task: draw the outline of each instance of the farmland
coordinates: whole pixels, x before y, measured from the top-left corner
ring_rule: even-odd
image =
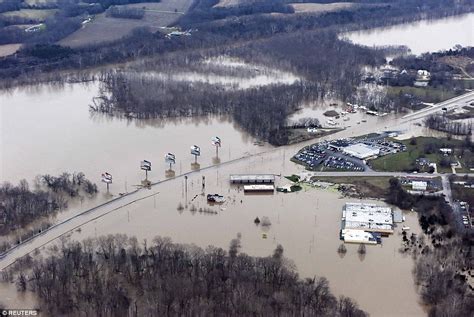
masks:
[[[146,27],[153,31],[157,31],[162,27],[168,26],[175,22],[183,13],[187,11],[192,2],[191,0],[164,0],[159,3],[141,3],[125,5],[120,7],[137,8],[142,8],[145,12],[144,18],[139,20],[127,19],[108,17],[103,13],[96,16],[92,21],[59,42],[60,44],[72,47],[79,47],[84,46],[117,40],[131,33],[133,29],[141,27]]]
[[[290,5],[295,9],[295,13],[309,13],[307,12],[316,13],[321,13],[338,11],[353,8],[357,6],[356,4],[347,2],[337,2],[333,3],[324,4],[318,3],[295,3]]]
[[[56,13],[58,11],[55,9],[21,9],[21,10],[2,13],[3,16],[8,17],[22,18],[25,19],[35,22],[42,22],[47,18],[52,15]]]
[[[21,46],[21,44],[7,44],[5,45],[0,45],[0,57],[7,56],[15,53]]]

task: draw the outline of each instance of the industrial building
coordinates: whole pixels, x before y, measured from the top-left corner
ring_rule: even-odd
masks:
[[[419,191],[426,191],[427,189],[427,182],[425,181],[413,181],[411,182],[412,188],[412,190]]]
[[[244,185],[244,192],[274,192],[274,185]]]
[[[393,217],[393,213],[391,208],[374,204],[354,203],[347,203],[343,209],[342,222],[342,230],[349,229],[360,230],[370,232],[376,232],[384,234],[389,234],[393,233],[394,224]]]
[[[380,244],[381,242],[381,238],[380,234],[372,232],[368,232],[360,230],[348,229],[344,229],[342,230],[341,231],[341,238],[344,242],[349,243],[353,243],[376,244]]]
[[[230,182],[232,183],[249,184],[257,184],[266,183],[271,184],[275,182],[275,175],[271,174],[233,174],[231,175],[230,176]]]
[[[373,157],[379,155],[380,151],[380,149],[361,143],[357,143],[343,148],[343,152],[348,155],[361,159],[365,159],[371,157]]]

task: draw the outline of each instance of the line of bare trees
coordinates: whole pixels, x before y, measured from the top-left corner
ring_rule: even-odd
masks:
[[[21,180],[18,185],[13,185],[9,183],[3,183],[0,187],[0,235],[6,235],[17,232],[22,232],[19,237],[20,241],[46,228],[51,224],[48,221],[50,216],[54,215],[57,211],[66,208],[70,200],[80,196],[93,197],[97,192],[97,186],[87,179],[83,173],[64,173],[57,177],[49,175],[38,176],[32,189],[26,180]],[[0,248],[1,252],[8,247],[10,243],[6,239]]]
[[[469,276],[474,268],[474,231],[461,229],[456,223],[459,219],[453,213],[450,205],[446,203],[443,197],[422,196],[411,196],[402,188],[396,179],[392,178],[387,201],[405,209],[413,209],[418,213],[419,223],[424,233],[414,234],[403,233],[403,245],[400,251],[411,254],[415,261],[414,277],[422,300],[428,309],[430,317],[454,316],[470,316],[474,310],[474,290],[468,281]]]
[[[195,246],[174,245],[169,238],[155,238],[151,244],[146,241],[139,243],[136,238],[118,234],[75,242],[63,241],[53,254],[43,259],[37,256],[24,258],[9,272],[4,274],[4,279],[15,280],[20,290],[31,289],[39,298],[40,307],[45,314],[67,316],[176,316],[180,315],[195,316],[368,316],[350,299],[343,296],[336,298],[330,291],[326,278],[309,278],[302,281],[294,271],[293,266],[283,255],[283,247],[277,246],[271,257],[253,257],[240,252],[241,245],[239,237],[232,240],[228,251],[211,246],[204,250]]]
[[[466,122],[462,122],[451,120],[444,116],[440,115],[435,115],[435,114],[427,117],[424,122],[425,126],[431,129],[449,133],[455,135],[472,135],[472,122],[470,121]]]

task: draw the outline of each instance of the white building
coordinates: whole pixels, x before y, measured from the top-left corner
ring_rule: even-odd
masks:
[[[370,232],[389,233],[393,233],[393,213],[390,207],[381,206],[373,204],[355,203],[346,203],[344,208],[342,217],[343,229],[347,229],[360,230]]]
[[[450,148],[440,148],[439,150],[442,154],[447,155],[452,154],[452,149]]]
[[[344,148],[343,151],[344,153],[357,158],[362,159],[379,155],[380,151],[379,149],[362,143],[358,143]]]
[[[421,191],[426,191],[427,187],[427,182],[423,181],[412,181],[412,190]]]

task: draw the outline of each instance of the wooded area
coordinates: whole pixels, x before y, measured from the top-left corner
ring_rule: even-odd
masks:
[[[20,241],[40,232],[51,225],[49,217],[54,215],[58,211],[67,208],[69,200],[81,197],[93,197],[98,191],[97,186],[87,179],[83,173],[64,173],[57,177],[49,175],[38,176],[35,181],[32,188],[26,180],[21,180],[17,186],[7,183],[3,183],[0,187],[0,236],[4,235],[15,234]],[[10,241],[6,238],[0,245],[0,253],[19,241]]]
[[[240,238],[232,239],[228,251],[211,246],[204,250],[195,246],[173,244],[169,238],[156,237],[150,244],[146,241],[139,243],[136,238],[118,234],[81,241],[64,241],[46,258],[26,256],[8,272],[3,275],[4,280],[16,280],[19,290],[31,289],[39,296],[41,311],[51,315],[118,316],[174,316],[178,315],[195,316],[347,316],[355,317],[368,316],[350,299],[343,296],[336,298],[329,289],[328,280],[319,277],[300,279],[289,260],[284,257],[283,247],[278,245],[272,255],[267,257],[253,257],[239,252],[241,245]]]

